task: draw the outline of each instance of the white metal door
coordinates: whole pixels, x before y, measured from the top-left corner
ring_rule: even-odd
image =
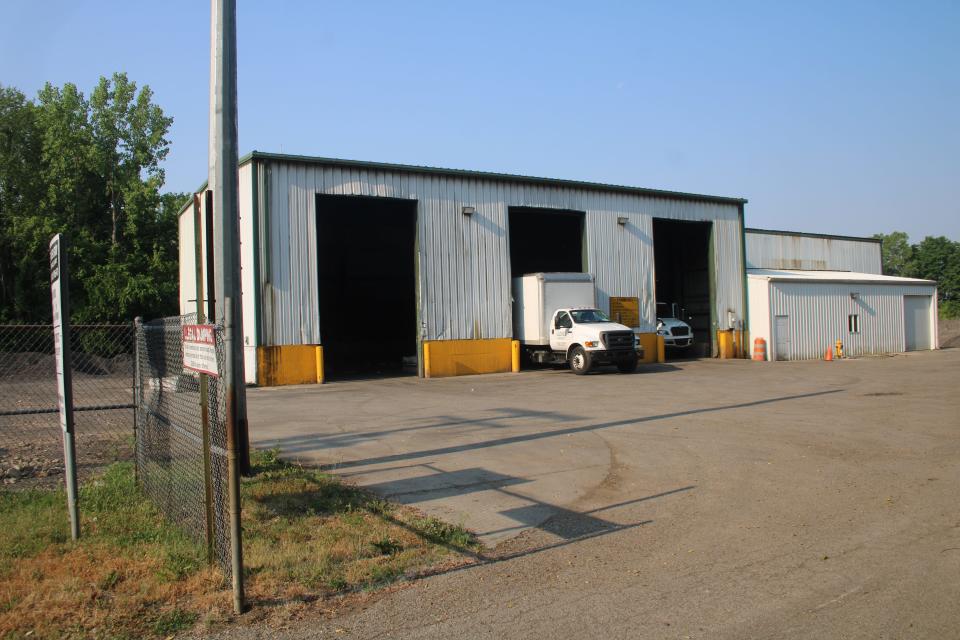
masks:
[[[550,347],[555,351],[566,351],[571,342],[570,332],[572,329],[572,320],[567,312],[564,311],[556,313],[551,325]]]
[[[931,338],[931,324],[930,317],[932,305],[931,296],[913,295],[904,295],[904,319],[905,347],[907,351],[922,350],[932,349]]]
[[[788,316],[779,315],[775,317],[775,360],[788,360],[790,353],[790,338]]]

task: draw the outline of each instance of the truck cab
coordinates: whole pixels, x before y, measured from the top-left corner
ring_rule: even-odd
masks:
[[[574,373],[581,374],[589,372],[596,364],[615,364],[620,372],[631,372],[636,369],[638,358],[636,337],[630,328],[612,321],[599,309],[584,307],[582,308],[566,308],[556,310],[551,321],[550,342],[550,350],[558,356],[562,356]]]
[[[685,315],[685,310],[675,303],[657,303],[657,334],[662,336],[666,347],[675,347],[686,348],[693,344],[694,338],[691,326],[681,318]]]

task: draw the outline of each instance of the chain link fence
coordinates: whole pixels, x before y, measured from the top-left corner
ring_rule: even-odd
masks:
[[[4,485],[30,486],[51,477],[63,477],[62,431],[60,425],[53,332],[52,325],[13,324],[0,326],[0,472]],[[73,356],[73,392],[78,474],[82,479],[111,462],[132,458],[133,430],[134,334],[132,324],[82,324],[71,326],[71,345]]]
[[[231,573],[228,479],[225,409],[225,386],[217,376],[202,376],[183,367],[183,325],[196,323],[196,314],[141,323],[136,325],[136,457],[139,483],[145,492],[158,506],[169,520],[177,524],[198,540],[211,546],[213,556],[228,577]],[[215,326],[217,371],[221,371],[224,355],[222,329]],[[204,422],[208,426],[209,460],[204,455]],[[208,401],[203,402],[204,391]]]

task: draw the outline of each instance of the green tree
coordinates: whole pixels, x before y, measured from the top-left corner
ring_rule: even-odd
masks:
[[[50,314],[46,251],[50,236],[61,231],[70,237],[72,307],[75,321],[126,321],[139,314],[148,317],[176,313],[178,269],[176,208],[186,197],[181,194],[160,194],[164,179],[161,163],[170,150],[166,136],[172,122],[154,102],[150,87],[140,88],[123,73],[99,80],[88,101],[73,83],[59,88],[48,83],[32,103],[14,89],[0,88],[0,246],[0,320],[48,321]]]
[[[28,252],[23,252],[24,238],[32,235],[30,227],[37,222],[33,218],[45,190],[39,171],[42,144],[37,122],[37,109],[21,92],[13,88],[0,86],[0,321],[30,316],[29,310],[36,307],[39,287]]]
[[[960,244],[942,236],[936,237],[928,236],[920,243],[913,246],[913,253],[910,276],[933,280],[938,283],[938,296],[942,317],[960,317]]]
[[[884,275],[899,276],[905,276],[909,269],[913,251],[907,233],[900,231],[895,231],[889,234],[876,233],[872,238],[881,240],[881,249],[882,271]]]

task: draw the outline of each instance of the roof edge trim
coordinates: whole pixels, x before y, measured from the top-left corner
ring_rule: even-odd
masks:
[[[757,228],[745,228],[745,233],[780,235],[828,239],[846,240],[882,244],[881,240],[875,238],[869,237],[852,236],[831,234],[791,231],[763,229]]]
[[[535,184],[600,191],[608,191],[674,199],[737,205],[746,204],[748,200],[741,198],[701,194],[581,181],[470,170],[399,164],[263,152],[254,150],[240,158],[239,166],[256,159],[279,162],[333,166],[343,166],[385,171],[398,171],[423,174]]]

